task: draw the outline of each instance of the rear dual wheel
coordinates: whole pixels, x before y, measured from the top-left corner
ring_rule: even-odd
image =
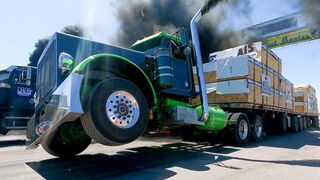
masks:
[[[301,117],[297,117],[298,121],[298,130],[299,132],[303,131],[303,118]]]
[[[256,142],[257,141],[261,140],[263,138],[264,126],[263,121],[260,115],[255,115],[255,116],[252,123],[253,127],[252,128],[252,140]]]
[[[280,133],[285,133],[287,131],[288,127],[288,121],[287,114],[285,113],[279,113],[279,126],[277,122],[278,128]]]
[[[246,114],[244,113],[235,113],[231,115],[230,120],[230,121],[234,121],[236,122],[234,125],[230,126],[232,137],[232,141],[237,145],[241,146],[245,145],[249,143],[250,135],[251,132],[249,120]]]
[[[292,116],[294,117],[291,117],[291,130],[294,132],[298,132],[299,130],[299,125],[298,118],[296,116]]]

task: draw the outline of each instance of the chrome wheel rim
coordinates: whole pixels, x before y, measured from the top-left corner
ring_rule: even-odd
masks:
[[[135,125],[137,122],[139,118],[140,111],[138,102],[132,94],[126,91],[120,90],[121,91],[116,91],[111,94],[108,98],[106,104],[106,110],[108,119],[116,126],[120,128],[126,129],[131,127]]]
[[[246,121],[247,120],[242,119],[239,124],[239,130],[238,128],[239,132],[238,130],[239,134],[238,132],[240,138],[243,140],[245,140],[247,138],[248,134],[248,125]]]
[[[262,122],[259,120],[258,119],[255,123],[255,132],[257,137],[260,137],[262,134]]]

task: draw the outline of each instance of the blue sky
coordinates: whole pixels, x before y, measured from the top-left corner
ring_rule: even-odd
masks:
[[[126,0],[70,0],[66,1],[58,0],[53,1],[43,0],[31,0],[27,1],[15,0],[7,0],[1,2],[0,11],[0,50],[2,59],[0,65],[0,69],[6,68],[13,64],[18,65],[24,65],[28,63],[29,54],[34,48],[34,43],[39,39],[50,35],[67,25],[71,25],[78,24],[86,27],[87,33],[92,39],[106,43],[110,42],[117,30],[118,25],[114,17],[115,7],[122,3],[126,3]],[[283,60],[283,75],[295,84],[310,84],[316,88],[318,97],[320,97],[320,69],[320,40],[308,42],[284,47],[272,50]],[[297,11],[299,7],[293,7],[288,0],[250,0],[252,11],[250,18],[253,24],[276,18]]]

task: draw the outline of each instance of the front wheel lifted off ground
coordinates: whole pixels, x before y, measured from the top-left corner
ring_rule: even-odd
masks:
[[[102,81],[95,86],[91,94],[85,110],[85,114],[81,117],[81,122],[85,130],[90,137],[101,144],[108,145],[118,145],[131,142],[138,138],[144,131],[147,125],[147,108],[148,108],[146,100],[143,94],[137,86],[131,82],[122,78],[111,78]]]
[[[230,121],[234,121],[236,122],[235,125],[231,126],[232,139],[235,144],[241,146],[245,145],[249,143],[251,129],[250,131],[250,125],[249,120],[246,114],[244,113],[235,113],[231,116]]]
[[[91,139],[84,131],[79,120],[77,120],[73,122],[68,122],[63,124],[50,136],[42,141],[41,140],[41,144],[45,151],[54,156],[61,157],[69,157],[74,156],[80,153],[86,149],[90,144],[91,143]]]

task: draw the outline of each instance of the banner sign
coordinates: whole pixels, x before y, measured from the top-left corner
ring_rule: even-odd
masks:
[[[305,29],[290,33],[281,35],[274,37],[266,39],[265,42],[269,48],[275,48],[292,44],[294,44],[307,41],[315,40],[320,38],[320,28],[316,29],[311,29],[307,28]]]

